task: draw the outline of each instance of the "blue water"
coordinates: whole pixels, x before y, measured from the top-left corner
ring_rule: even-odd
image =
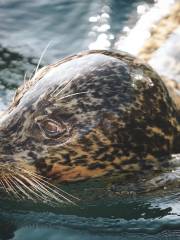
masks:
[[[25,1],[17,0],[1,0],[0,6],[0,109],[6,108],[16,88],[23,82],[26,71],[28,78],[36,66],[42,52],[50,42],[50,45],[41,63],[43,65],[54,62],[61,57],[78,52],[85,49],[90,49],[96,41],[100,37],[104,42],[106,48],[114,48],[114,44],[119,36],[124,34],[123,29],[124,26],[132,27],[139,17],[137,13],[137,6],[144,4],[149,7],[153,6],[153,1],[127,0],[38,0]],[[81,240],[139,239],[180,239],[180,207],[179,203],[180,197],[178,187],[171,189],[171,186],[145,195],[129,196],[130,195],[103,197],[88,200],[91,193],[83,185],[83,192],[79,206],[61,206],[51,207],[45,204],[26,202],[20,202],[2,198],[0,201],[0,239],[27,240],[33,239],[40,240],[57,240],[61,239],[74,240]],[[78,194],[78,185],[70,186],[75,193]],[[93,185],[93,192],[98,192],[98,186]]]
[[[0,3],[0,53],[0,94],[2,100],[0,107],[3,109],[14,92],[9,90],[16,88],[23,81],[25,73],[27,73],[27,78],[31,75],[44,49],[50,44],[49,48],[42,60],[42,65],[48,64],[54,62],[59,59],[70,54],[76,53],[85,49],[89,49],[91,44],[103,33],[107,35],[110,44],[109,48],[113,48],[114,43],[125,25],[132,26],[138,17],[136,9],[138,5],[144,3],[144,1],[136,0],[94,0],[90,1],[86,0],[37,0],[26,1],[16,0],[2,0]],[[108,14],[107,18],[102,18],[95,22],[90,21],[92,17],[101,16],[103,13]],[[97,28],[104,24],[108,25],[109,29],[105,30]],[[150,6],[153,0],[147,1]]]

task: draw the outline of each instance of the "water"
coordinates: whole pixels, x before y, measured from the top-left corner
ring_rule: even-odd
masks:
[[[164,43],[162,47],[157,51],[154,54],[154,55],[150,61],[151,66],[157,71],[158,71],[159,74],[164,75],[169,78],[174,80],[179,83],[180,81],[180,69],[177,67],[180,61],[180,45],[179,41],[180,37],[180,27],[178,27],[171,35],[168,41]],[[156,63],[158,62],[159,64]]]
[[[0,96],[1,100],[0,105],[0,109],[4,109],[8,104],[16,88],[23,82],[25,73],[27,72],[26,78],[28,78],[37,64],[39,58],[42,52],[50,41],[50,45],[42,61],[41,65],[51,63],[64,56],[78,52],[85,49],[100,48],[115,48],[120,38],[124,38],[129,30],[140,17],[142,13],[152,7],[154,3],[153,1],[129,0],[94,0],[90,1],[82,0],[38,0],[40,1],[0,0]],[[180,239],[180,207],[179,202],[180,198],[178,186],[171,189],[171,185],[148,194],[134,195],[123,194],[110,196],[107,198],[102,197],[97,199],[89,199],[91,192],[87,187],[85,182],[85,186],[73,185],[67,190],[72,193],[78,193],[80,186],[83,190],[80,206],[67,206],[51,207],[44,204],[34,204],[30,202],[19,202],[3,199],[0,200],[0,239],[26,240],[33,239],[39,240],[74,239],[94,240],[125,239]],[[92,185],[93,192],[99,192],[98,184]]]
[[[143,1],[137,0],[120,1],[112,0],[96,0],[91,2],[82,0],[56,0],[52,1],[44,0],[38,1],[34,0],[30,1],[10,0],[0,2],[0,43],[1,47],[0,66],[1,73],[0,76],[0,96],[3,96],[1,105],[7,104],[7,99],[4,95],[11,95],[8,89],[13,89],[22,83],[26,71],[30,76],[42,52],[50,42],[51,43],[49,48],[43,59],[42,65],[54,62],[59,59],[70,54],[76,53],[85,49],[91,48],[95,45],[97,48],[99,40],[106,48],[113,47],[114,42],[125,25],[132,26],[135,20],[138,16],[136,9],[137,6],[143,4]],[[150,6],[153,1],[148,1]]]

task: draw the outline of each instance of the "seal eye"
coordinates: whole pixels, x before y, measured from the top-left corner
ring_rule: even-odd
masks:
[[[44,120],[38,123],[39,126],[42,131],[43,135],[44,133],[46,137],[51,138],[57,138],[61,136],[65,133],[67,129],[64,123],[60,123],[50,119],[46,120]]]
[[[47,131],[51,134],[55,134],[61,131],[61,130],[57,124],[51,121],[47,121],[44,123],[44,127],[45,125],[46,131]]]

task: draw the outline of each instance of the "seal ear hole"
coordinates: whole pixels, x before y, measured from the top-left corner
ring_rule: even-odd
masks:
[[[62,136],[64,136],[64,134],[68,132],[68,128],[67,127],[63,122],[58,122],[54,120],[50,119],[43,119],[45,120],[38,121],[38,125],[44,137],[49,138],[58,138]]]

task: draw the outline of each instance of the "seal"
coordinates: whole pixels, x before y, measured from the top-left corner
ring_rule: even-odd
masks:
[[[28,81],[18,89],[12,103],[0,118],[0,182],[13,191],[20,185],[25,192],[35,188],[32,178],[36,178],[36,182],[42,183],[40,176],[48,178],[48,182],[58,183],[63,182],[72,182],[105,176],[119,175],[126,172],[135,174],[144,171],[150,172],[166,168],[169,164],[168,160],[172,153],[178,152],[179,147],[180,125],[179,111],[160,77],[151,67],[134,57],[123,52],[100,50],[94,50],[83,52],[63,59],[56,63],[45,67],[36,72],[32,79]]]

